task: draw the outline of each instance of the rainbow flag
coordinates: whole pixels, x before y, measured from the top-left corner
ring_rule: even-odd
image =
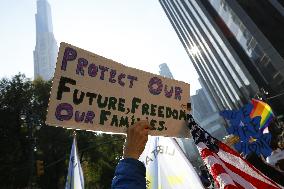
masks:
[[[270,106],[266,103],[262,101],[254,99],[252,99],[252,102],[253,108],[250,114],[250,117],[253,118],[257,116],[261,116],[260,126],[260,130],[264,131],[269,125],[272,120],[274,116],[273,112]]]

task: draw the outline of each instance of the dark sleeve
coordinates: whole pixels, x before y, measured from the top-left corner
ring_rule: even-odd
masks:
[[[284,173],[278,170],[274,167],[266,163],[258,156],[254,153],[249,154],[246,158],[251,164],[265,175],[277,183],[283,186],[284,186]]]
[[[146,189],[146,177],[145,179],[146,173],[146,169],[143,163],[138,160],[131,158],[121,159],[120,161],[116,168],[114,177],[112,181],[112,189]]]

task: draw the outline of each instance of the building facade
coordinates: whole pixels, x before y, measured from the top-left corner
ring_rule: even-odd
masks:
[[[252,0],[248,1],[242,0],[160,0],[160,3],[169,19],[200,77],[201,82],[212,98],[219,110],[239,108],[249,101],[265,91],[266,94],[261,95],[272,107],[276,114],[281,115],[284,111],[284,74],[284,62],[283,58],[284,50],[284,37],[283,3],[276,0]]]
[[[207,90],[202,88],[196,91],[196,94],[191,96],[190,99],[192,107],[192,114],[196,122],[202,127],[215,137],[221,140],[227,133],[225,129],[225,123],[223,119],[219,116],[219,112],[216,107],[211,98],[206,91]],[[196,166],[193,162],[197,163],[200,158],[198,151],[194,143],[193,139],[177,139],[178,143],[185,153],[188,159],[190,159],[192,163]],[[159,65],[160,71],[159,70],[160,75],[169,78],[174,79],[174,78],[169,68],[166,63],[162,63],[164,64]]]
[[[160,68],[159,73],[160,75],[171,79],[175,79],[174,78],[169,68],[166,63],[162,63],[164,64],[160,64],[159,67]]]
[[[227,133],[225,128],[225,124],[226,124],[222,117],[219,114],[219,112],[214,105],[210,102],[211,100],[209,95],[207,94],[205,89],[201,88],[202,89],[197,90],[195,95],[192,95],[191,98],[192,110],[192,114],[196,122],[213,136],[221,141]]]
[[[58,50],[57,44],[53,34],[52,20],[51,13],[51,9],[49,3],[45,0],[38,0],[37,3],[37,13],[35,14],[36,26],[36,44],[34,52],[33,50],[34,60],[34,79],[41,78],[45,80],[48,80],[52,78],[55,70],[55,66],[57,58],[57,54]]]

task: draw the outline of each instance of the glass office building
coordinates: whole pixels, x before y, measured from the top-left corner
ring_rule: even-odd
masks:
[[[240,107],[258,94],[263,89],[268,92],[265,100],[271,105],[278,115],[282,114],[284,105],[284,87],[284,69],[283,50],[284,44],[283,37],[284,29],[282,4],[277,1],[255,0],[248,1],[242,0],[159,0],[162,6],[200,77],[200,79],[206,89],[212,96],[217,106],[220,110],[225,109],[234,109]]]

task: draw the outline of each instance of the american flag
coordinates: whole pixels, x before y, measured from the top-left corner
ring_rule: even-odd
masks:
[[[212,175],[217,186],[222,189],[273,189],[284,188],[273,181],[266,176],[247,161],[243,158],[239,154],[229,147],[223,143],[213,137],[203,129],[196,123],[191,115],[189,115],[189,123],[188,125],[195,143],[197,146],[200,154],[207,167]]]

